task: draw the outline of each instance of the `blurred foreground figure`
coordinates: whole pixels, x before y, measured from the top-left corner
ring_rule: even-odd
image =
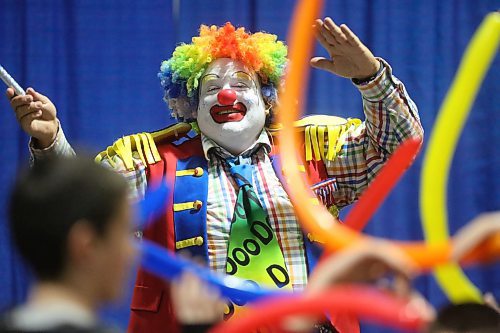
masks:
[[[500,332],[500,314],[494,309],[488,305],[473,303],[466,303],[462,304],[453,304],[441,309],[435,321],[430,326],[426,333],[495,333]]]
[[[34,274],[36,280],[26,303],[0,316],[0,332],[113,332],[96,318],[96,309],[103,304],[117,300],[122,294],[127,276],[136,255],[132,240],[132,213],[128,198],[128,186],[123,177],[87,159],[79,158],[58,158],[41,161],[19,175],[11,194],[9,210],[12,239],[22,257]],[[184,332],[204,332],[212,322],[222,318],[223,303],[194,277],[184,276],[173,284],[180,290],[198,290],[196,295],[185,294],[181,297],[174,297],[174,304],[179,307],[178,318],[187,326],[181,326]]]
[[[87,159],[71,158],[67,159],[48,159],[21,173],[14,186],[11,196],[9,210],[12,239],[20,254],[34,274],[36,281],[26,302],[3,317],[0,330],[10,332],[100,332],[109,331],[96,319],[95,310],[104,303],[115,300],[121,295],[127,273],[135,256],[130,236],[131,225],[131,209],[127,198],[128,190],[125,179]]]

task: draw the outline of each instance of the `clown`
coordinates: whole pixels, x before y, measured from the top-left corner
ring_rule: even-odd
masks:
[[[286,182],[277,152],[279,145],[279,124],[275,123],[273,109],[278,102],[277,90],[281,85],[287,61],[287,47],[274,35],[260,32],[251,34],[228,23],[221,27],[201,25],[199,36],[192,39],[192,43],[178,46],[170,59],[162,63],[159,75],[167,103],[178,123],[155,133],[142,133],[123,137],[97,156],[96,160],[124,175],[130,184],[133,199],[140,200],[149,187],[166,180],[173,190],[162,216],[138,235],[152,240],[174,251],[185,250],[201,258],[216,272],[238,276],[252,283],[293,290],[303,289],[320,253],[315,235],[303,234],[286,191]],[[356,200],[399,144],[409,137],[422,138],[423,134],[416,107],[400,81],[392,75],[392,68],[382,59],[375,57],[346,25],[337,26],[330,18],[317,21],[314,27],[318,41],[328,51],[330,58],[312,58],[311,66],[351,79],[362,95],[365,121],[332,117],[307,117],[297,123],[297,130],[304,132],[303,145],[297,148],[304,162],[300,168],[307,176],[317,196],[317,203],[326,205],[332,213],[338,215],[338,210]],[[50,154],[74,154],[56,117],[56,109],[48,98],[30,88],[27,95],[15,97],[13,91],[7,91],[22,127],[32,138],[30,148],[34,162]],[[130,330],[134,332],[175,331],[176,326],[165,282],[140,269],[137,277],[131,309]],[[225,315],[230,316],[240,304],[234,299]]]

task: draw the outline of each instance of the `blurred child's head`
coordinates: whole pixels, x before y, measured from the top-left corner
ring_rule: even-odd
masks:
[[[474,303],[466,303],[462,304],[456,304],[450,305],[440,310],[436,319],[430,326],[427,332],[430,333],[491,333],[500,332],[500,315],[497,311],[486,305]]]
[[[13,240],[25,262],[30,266],[38,281],[42,282],[61,283],[75,286],[84,285],[99,302],[114,300],[121,294],[125,277],[134,256],[130,235],[131,227],[131,209],[127,199],[127,184],[121,176],[96,164],[91,160],[74,157],[40,160],[32,168],[22,171],[16,180],[11,194],[9,211],[10,219],[10,228]]]

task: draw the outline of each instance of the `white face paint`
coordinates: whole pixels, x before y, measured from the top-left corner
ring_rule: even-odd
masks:
[[[197,121],[201,132],[234,155],[240,154],[250,147],[257,139],[265,124],[266,112],[260,89],[260,85],[256,74],[243,65],[240,61],[224,58],[220,58],[210,64],[200,80],[199,102],[197,116]]]

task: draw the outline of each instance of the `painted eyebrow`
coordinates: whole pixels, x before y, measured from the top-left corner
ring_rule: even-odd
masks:
[[[213,73],[210,73],[205,75],[200,79],[201,83],[205,82],[206,80],[211,79],[212,76],[216,78],[220,78],[217,74]]]
[[[251,80],[252,82],[253,80],[253,78],[247,73],[243,71],[237,71],[232,74],[232,76],[240,77],[241,78],[242,76]]]

